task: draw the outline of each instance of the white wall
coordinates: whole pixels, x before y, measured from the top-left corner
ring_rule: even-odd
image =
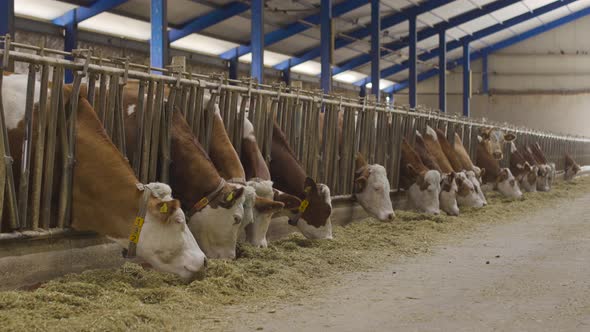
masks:
[[[488,68],[490,96],[482,94],[481,61],[475,61],[471,64],[474,96],[471,105],[471,114],[475,117],[485,117],[492,120],[512,123],[538,129],[590,136],[590,88],[590,39],[588,35],[590,28],[590,17],[585,17],[490,55],[488,59]],[[462,68],[458,67],[447,74],[448,111],[462,113]],[[438,108],[438,76],[419,83],[418,90],[418,103],[434,108]],[[407,104],[407,89],[395,96],[397,104]]]

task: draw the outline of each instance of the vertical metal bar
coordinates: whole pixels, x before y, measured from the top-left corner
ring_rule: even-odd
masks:
[[[162,125],[161,142],[160,140],[161,148],[161,168],[160,181],[164,183],[169,183],[169,169],[171,161],[171,130],[172,118],[174,110],[175,99],[177,98],[178,89],[174,87],[170,89],[168,97],[167,102],[161,123]]]
[[[371,0],[371,72],[372,94],[376,96],[377,103],[380,99],[380,31],[381,26],[380,11],[380,0]]]
[[[78,36],[77,8],[66,13],[66,15],[70,16],[64,26],[65,35],[64,36],[64,52],[71,52],[77,48]],[[73,74],[71,69],[66,69],[65,74],[65,82],[69,84],[73,82]],[[65,56],[69,61],[74,59],[70,56]]]
[[[141,151],[142,155],[141,160],[141,164],[140,181],[143,183],[147,183],[149,178],[151,143],[152,129],[153,129],[154,99],[156,81],[149,81],[148,86],[148,90],[146,100],[147,105],[143,123],[143,141],[141,147]]]
[[[151,28],[150,51],[150,63],[152,67],[163,68],[168,64],[168,46],[167,17],[167,0],[151,0]]]
[[[409,16],[409,41],[408,39],[409,47],[409,103],[411,108],[415,108],[417,105],[417,36],[416,15]]]
[[[228,75],[229,79],[235,80],[238,79],[239,65],[238,57],[232,57],[228,62],[228,71],[229,71]]]
[[[252,52],[251,75],[254,78],[260,83],[264,83],[264,0],[251,0],[251,42]]]
[[[99,102],[98,107],[97,114],[98,118],[102,121],[104,127],[104,115],[106,111],[107,99],[108,99],[107,94],[107,81],[109,76],[105,73],[101,73],[100,76],[99,98],[98,101]]]
[[[321,27],[321,44],[320,48],[321,70],[321,87],[324,93],[330,93],[332,88],[332,71],[331,67],[332,61],[333,39],[332,22],[332,0],[321,0],[320,17]]]
[[[10,149],[8,137],[8,130],[6,126],[1,89],[4,75],[0,75],[0,130],[2,130],[1,138],[2,142],[0,143],[4,148],[4,156],[3,156],[5,167],[5,183],[8,196],[8,205],[10,220],[10,229],[16,229],[22,226],[21,225],[18,213],[16,193],[13,172],[12,166],[13,160],[10,153]]]
[[[148,182],[152,182],[156,181],[157,177],[157,169],[159,153],[158,154],[159,148],[160,136],[161,122],[163,110],[164,97],[164,93],[166,82],[160,81],[157,88],[155,104],[153,110],[152,125],[151,150],[150,154]]]
[[[29,184],[31,161],[30,162],[33,136],[33,111],[35,91],[36,74],[37,66],[34,64],[29,64],[29,69],[27,86],[24,121],[24,133],[21,154],[21,161],[20,178],[18,200],[18,208],[22,228],[28,228],[31,226],[28,222],[27,218],[28,206]]]
[[[471,87],[471,78],[470,59],[470,55],[469,42],[465,42],[463,46],[463,59],[462,57],[463,70],[463,116],[468,117],[470,116],[470,109]]]
[[[96,76],[93,72],[89,74],[88,83],[87,98],[89,103],[94,110],[96,84]]]
[[[144,131],[144,122],[146,114],[144,111],[145,89],[145,81],[141,80],[139,83],[138,94],[138,103],[136,106],[135,114],[136,118],[136,146],[135,153],[133,157],[133,168],[135,173],[138,178],[140,178],[141,167]]]
[[[40,210],[43,173],[43,164],[45,148],[47,118],[48,114],[47,109],[47,103],[48,93],[47,95],[50,67],[47,65],[43,65],[41,76],[40,93],[40,97],[36,115],[37,123],[36,133],[37,139],[35,149],[35,155],[33,176],[33,180],[31,216],[31,226],[33,230],[39,227]]]
[[[439,108],[441,112],[445,113],[447,106],[447,95],[446,72],[447,53],[446,34],[446,30],[442,30],[444,31],[439,32],[439,90]]]

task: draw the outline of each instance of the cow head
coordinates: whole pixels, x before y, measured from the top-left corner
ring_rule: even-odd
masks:
[[[537,181],[536,186],[538,191],[545,192],[549,191],[551,187],[550,181],[551,177],[552,169],[550,168],[552,167],[547,164],[540,164],[542,165],[538,165],[537,177]]]
[[[392,221],[395,217],[390,196],[390,187],[385,168],[377,164],[369,165],[360,153],[356,158],[356,168],[354,184],[354,193],[357,200],[362,207],[372,216],[381,221]]]
[[[497,128],[485,128],[481,130],[480,135],[485,147],[489,154],[493,156],[494,159],[499,160],[503,160],[503,150],[504,144],[514,141],[517,137],[511,133],[505,133],[504,131]]]
[[[210,258],[235,259],[235,251],[238,235],[244,216],[244,204],[245,200],[244,187],[226,184],[216,198],[211,201],[204,209],[196,213],[190,218],[189,225],[190,229],[205,253]]]
[[[142,258],[157,270],[175,274],[187,281],[192,280],[206,268],[206,258],[187,226],[185,216],[180,206],[180,202],[172,198],[170,186],[160,183],[152,183],[147,186],[151,189],[152,195],[148,201],[146,213],[137,248],[137,255]]]
[[[522,189],[526,192],[537,192],[537,186],[538,166],[534,165],[532,166],[527,162],[525,162],[524,165],[519,164],[515,166],[523,171],[521,173],[517,178],[518,181]]]
[[[474,165],[474,170],[466,171],[465,172],[465,173],[467,177],[471,182],[474,187],[474,189],[480,198],[483,203],[484,206],[487,205],[487,201],[484,193],[481,187],[481,178],[485,173],[485,169],[480,169],[479,167],[475,166]]]
[[[427,171],[422,174],[418,173],[410,163],[407,167],[410,174],[412,174],[415,179],[415,183],[410,186],[408,190],[409,200],[419,212],[423,212],[433,214],[440,214],[440,206],[439,197],[441,189],[440,182],[441,184],[441,175],[438,171],[434,170]]]
[[[301,217],[296,221],[292,219],[290,223],[295,225],[302,233],[306,238],[313,239],[332,239],[332,226],[330,217],[332,212],[332,208],[330,192],[329,188],[323,184],[316,184],[314,180],[309,177],[305,179],[304,189],[306,194],[306,206],[301,205]]]
[[[439,195],[440,207],[447,215],[454,216],[458,216],[460,212],[457,201],[457,195],[458,189],[457,184],[455,180],[456,176],[455,172],[450,173],[442,176],[440,196]]]
[[[460,206],[479,208],[483,207],[485,203],[480,194],[480,188],[473,183],[469,178],[466,172],[458,172],[455,181],[456,181],[458,190],[457,195],[457,201]]]
[[[516,180],[511,172],[508,168],[502,168],[499,174],[496,179],[494,186],[502,195],[508,198],[517,199],[522,197],[522,193],[518,184]]]
[[[267,241],[266,236],[273,214],[283,209],[285,205],[284,203],[274,200],[274,194],[271,181],[262,181],[248,181],[248,186],[254,189],[257,197],[256,197],[253,208],[253,223],[246,226],[245,230],[246,236],[246,241],[254,246],[266,248],[267,246]]]

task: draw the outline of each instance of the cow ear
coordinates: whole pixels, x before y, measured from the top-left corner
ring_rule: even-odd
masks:
[[[356,154],[355,163],[355,170],[357,170],[357,171],[368,165],[368,164],[363,155],[360,152]]]
[[[413,165],[409,164],[406,165],[408,166],[406,166],[409,173],[412,177],[417,177],[419,175],[417,171]]]
[[[306,177],[304,185],[304,191],[308,194],[316,194],[317,196],[318,192],[317,185],[315,181],[309,177]]]
[[[525,166],[519,163],[516,165],[516,168],[521,170],[525,169]]]
[[[478,142],[481,142],[485,139],[480,135],[477,136]]]
[[[182,207],[179,201],[175,199],[172,200],[166,201],[154,200],[155,204],[150,207],[150,212],[155,216],[159,217],[157,219],[164,223],[167,223],[172,221],[171,217]],[[175,219],[175,221],[180,222],[183,220],[181,219]]]
[[[362,176],[354,180],[354,191],[355,193],[359,193],[363,192],[366,187],[367,183],[367,178],[363,176]]]
[[[281,202],[268,199],[262,197],[256,196],[254,208],[258,211],[262,213],[271,213],[269,212],[275,213],[283,209],[285,205],[285,204]]]
[[[490,133],[492,129],[486,128],[484,128],[480,130],[480,134],[478,137],[479,140],[479,136],[481,136],[481,140],[479,141],[483,140],[491,138],[490,137]]]
[[[223,200],[226,205],[233,206],[238,199],[241,198],[244,193],[244,189],[243,187],[239,187],[234,189],[228,193],[224,196]]]
[[[515,135],[511,133],[508,133],[504,135],[504,139],[506,142],[510,142],[515,141],[516,137]]]
[[[532,169],[531,165],[527,162],[525,162],[525,165],[523,167],[525,170],[530,172]]]
[[[274,200],[283,203],[285,209],[293,209],[297,208],[301,205],[301,201],[298,197],[291,195],[288,194],[275,189],[273,189],[274,193]]]
[[[480,173],[480,177],[484,177],[485,173],[486,173],[486,169],[485,168],[481,168]]]

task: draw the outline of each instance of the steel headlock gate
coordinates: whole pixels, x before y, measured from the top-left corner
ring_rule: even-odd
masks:
[[[590,139],[545,133],[511,126],[442,114],[435,111],[379,104],[366,98],[362,100],[324,94],[281,85],[259,85],[250,80],[231,80],[219,75],[209,76],[185,72],[184,61],[175,61],[169,69],[133,64],[125,59],[94,58],[89,50],[76,50],[74,54],[14,43],[4,38],[1,53],[2,64],[16,61],[27,65],[27,85],[22,144],[17,147],[10,139],[10,128],[6,125],[4,102],[0,95],[0,151],[4,153],[0,168],[0,211],[3,217],[0,226],[0,240],[28,237],[48,236],[67,230],[71,218],[72,182],[75,165],[76,109],[79,94],[87,98],[114,144],[127,159],[141,182],[169,181],[172,112],[180,112],[205,150],[209,152],[214,116],[217,107],[234,148],[240,155],[244,124],[247,118],[254,126],[254,133],[265,161],[270,164],[274,124],[284,132],[292,149],[309,176],[329,186],[333,195],[350,195],[353,190],[356,154],[361,152],[368,162],[381,164],[386,168],[392,190],[397,190],[399,181],[401,142],[405,138],[413,145],[417,131],[424,133],[426,126],[441,130],[453,144],[457,132],[471,157],[475,157],[479,134],[482,129],[496,127],[515,134],[519,145],[539,143],[550,162],[556,163],[557,169],[563,169],[565,151],[581,164],[590,164]],[[137,94],[134,117],[128,117],[124,98],[130,90]],[[64,84],[65,70],[73,70],[75,80],[69,85]],[[127,155],[128,137],[135,138],[134,155]],[[135,121],[136,132],[126,132],[126,119]],[[10,50],[11,46],[26,50],[32,53]],[[55,55],[68,56],[74,60],[58,59]],[[14,155],[21,156],[19,164],[13,163]],[[163,74],[151,74],[152,69]],[[4,79],[0,75],[0,89]]]

